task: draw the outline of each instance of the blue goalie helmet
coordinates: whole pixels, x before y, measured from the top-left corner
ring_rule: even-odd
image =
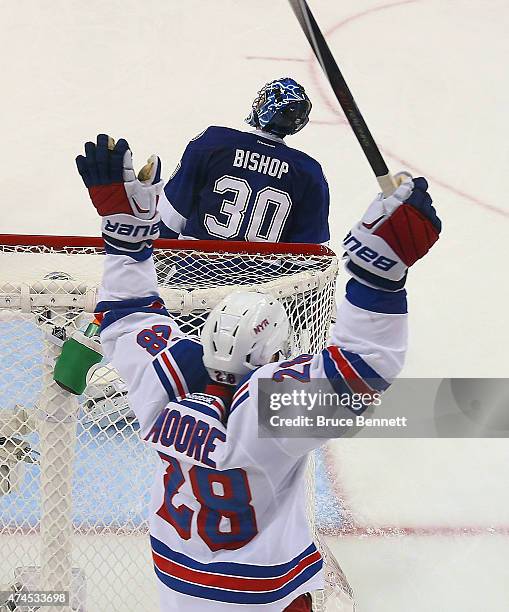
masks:
[[[302,129],[308,122],[312,105],[303,87],[291,78],[286,77],[275,80],[264,85],[253,102],[251,113],[246,119],[247,124],[266,131],[279,137],[294,134]]]

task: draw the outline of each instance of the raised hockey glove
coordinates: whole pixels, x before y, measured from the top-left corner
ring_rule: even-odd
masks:
[[[118,254],[128,254],[135,258],[147,258],[150,254],[147,249],[151,249],[152,241],[158,237],[160,216],[157,210],[157,204],[164,183],[161,179],[161,161],[155,154],[149,158],[148,162],[140,171],[137,178],[133,168],[132,155],[126,140],[121,139],[115,144],[113,139],[102,133],[97,138],[97,143],[89,142],[85,143],[85,156],[80,155],[76,159],[77,168],[88,190],[93,204],[102,218],[102,232],[107,252]]]
[[[405,286],[408,268],[425,255],[438,239],[441,231],[441,223],[432,204],[432,199],[427,191],[428,185],[426,179],[421,177],[413,179],[405,173],[399,173],[404,180],[389,198],[379,194],[369,207],[362,219],[351,231],[343,241],[347,271],[361,282],[369,286],[395,292]]]

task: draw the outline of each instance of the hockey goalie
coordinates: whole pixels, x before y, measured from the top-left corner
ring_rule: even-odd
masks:
[[[154,568],[158,581],[162,612],[223,612],[236,609],[248,612],[312,611],[311,592],[323,588],[323,560],[308,526],[305,505],[305,473],[308,453],[324,443],[324,439],[294,438],[257,438],[257,383],[260,378],[277,380],[290,375],[302,386],[317,378],[327,379],[338,393],[348,393],[357,388],[384,391],[402,368],[407,342],[407,310],[405,284],[408,268],[425,255],[438,238],[441,228],[424,178],[406,178],[389,198],[378,195],[344,241],[346,270],[351,276],[328,347],[319,354],[288,357],[289,322],[283,306],[270,295],[241,291],[230,294],[210,312],[199,340],[185,337],[167,311],[158,293],[152,254],[153,241],[159,234],[158,197],[162,187],[159,158],[152,157],[141,181],[134,174],[131,154],[125,139],[109,146],[107,135],[99,135],[96,143],[86,143],[86,155],[77,158],[78,168],[101,219],[106,253],[103,279],[97,311],[102,320],[101,341],[105,354],[127,383],[130,404],[140,424],[140,435],[160,458],[151,496],[150,533]]]

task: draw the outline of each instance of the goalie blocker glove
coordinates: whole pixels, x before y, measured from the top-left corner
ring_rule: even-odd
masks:
[[[93,204],[102,218],[102,233],[107,253],[128,255],[139,261],[151,256],[153,240],[159,236],[159,227],[160,217],[157,211],[157,203],[164,184],[161,178],[161,161],[155,154],[149,158],[148,162],[140,171],[137,178],[133,169],[132,154],[126,140],[121,139],[115,144],[113,139],[104,134],[98,134],[97,143],[89,142],[85,143],[85,156],[80,155],[76,159],[77,168],[88,190]]]
[[[425,255],[438,239],[441,231],[441,223],[432,204],[432,199],[427,190],[429,185],[423,177],[413,179],[405,173],[400,173],[404,180],[391,196],[384,198],[383,194],[379,194],[369,207],[363,218],[349,233],[343,241],[347,271],[356,279],[368,286],[389,291],[401,290],[405,285],[408,268]]]

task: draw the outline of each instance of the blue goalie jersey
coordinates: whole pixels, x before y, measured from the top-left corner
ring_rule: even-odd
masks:
[[[246,132],[213,125],[189,143],[175,172],[166,185],[159,204],[162,221],[160,236],[170,238],[176,237],[209,240],[215,239],[278,242],[324,243],[329,240],[328,214],[329,208],[329,195],[328,186],[319,162],[304,153],[287,146],[283,140],[262,131]]]

